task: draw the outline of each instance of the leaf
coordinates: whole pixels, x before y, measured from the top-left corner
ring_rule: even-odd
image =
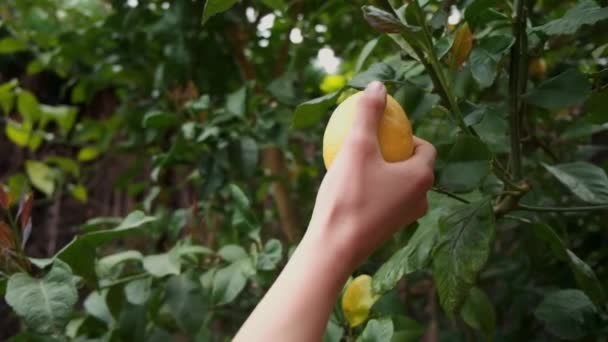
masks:
[[[152,279],[148,277],[147,278],[135,280],[130,282],[125,286],[124,290],[125,296],[128,302],[135,305],[143,305],[148,299],[151,293],[151,289]]]
[[[323,342],[339,342],[341,341],[344,334],[344,329],[341,325],[334,321],[331,317],[328,321],[325,332],[323,338]]]
[[[23,229],[31,219],[34,195],[30,192],[22,198],[19,206],[18,215],[20,222],[21,228]]]
[[[439,179],[439,184],[445,188],[455,192],[468,192],[479,186],[484,177],[488,175],[490,171],[490,162],[492,155],[485,143],[475,137],[469,136],[459,136],[450,151],[445,161],[446,165],[442,168]]]
[[[281,261],[282,257],[282,253],[283,249],[280,241],[276,239],[272,239],[267,241],[262,252],[258,257],[257,268],[260,270],[268,271],[276,269],[277,265]]]
[[[68,134],[73,127],[76,120],[77,111],[77,107],[65,106],[56,106],[40,105],[40,110],[41,120],[45,123],[48,121],[52,121],[56,122],[60,130],[60,132],[64,137]]]
[[[597,309],[585,294],[579,290],[568,289],[553,292],[545,296],[543,300],[534,312],[535,317],[544,323],[547,330],[556,336],[565,339],[579,339],[593,332],[593,329],[598,327],[598,322]]]
[[[393,322],[395,331],[392,337],[391,342],[415,342],[421,340],[425,333],[425,327],[415,320],[412,319],[405,316],[393,316]]]
[[[226,105],[226,109],[230,112],[238,116],[242,117],[246,115],[247,109],[247,86],[243,86],[236,91],[232,93],[227,96]]]
[[[293,72],[287,72],[270,82],[266,89],[274,98],[281,103],[291,106],[297,104],[297,100],[296,91],[294,84],[297,80],[297,75]]]
[[[487,341],[493,340],[496,328],[496,315],[494,307],[491,301],[485,293],[477,287],[474,287],[470,289],[469,295],[460,312],[463,321],[471,327],[483,333]]]
[[[150,111],[144,115],[142,122],[142,126],[145,128],[149,128],[162,129],[173,127],[178,124],[178,120],[176,114],[174,113],[159,111]]]
[[[452,317],[458,311],[475,282],[477,275],[488,259],[495,231],[494,213],[489,200],[483,200],[459,207],[440,219],[439,224],[440,233],[439,242],[433,253],[433,274],[438,291],[441,305],[448,315]]]
[[[5,253],[4,249],[8,249],[11,250],[15,249],[15,246],[14,241],[12,236],[13,234],[10,227],[3,221],[0,221],[0,250],[3,254]]]
[[[356,277],[348,284],[343,294],[341,304],[342,310],[347,321],[351,327],[355,327],[365,322],[367,319],[371,308],[380,296],[376,294],[372,291],[372,277],[368,275],[364,274]]]
[[[31,182],[34,187],[48,196],[52,195],[55,189],[55,182],[56,176],[54,170],[46,165],[45,163],[32,160],[27,160],[25,163],[25,169],[28,176]]]
[[[595,204],[604,204],[608,203],[608,177],[602,168],[586,162],[572,162],[574,163],[561,164],[553,166],[542,164],[545,168],[574,194],[583,201]]]
[[[390,65],[383,63],[375,63],[368,68],[365,72],[358,74],[351,79],[348,84],[354,88],[360,89],[364,89],[369,83],[373,81],[377,81],[388,82],[395,81],[397,76],[395,71]]]
[[[577,5],[567,11],[563,17],[551,21],[541,26],[535,27],[533,31],[540,31],[548,35],[566,35],[575,33],[584,25],[592,25],[603,20],[608,19],[608,8],[600,8],[594,0],[584,0],[577,3]]]
[[[525,100],[529,103],[545,109],[553,110],[578,105],[586,101],[591,93],[591,86],[587,78],[576,69],[568,69],[568,70],[550,79],[545,81],[524,95]]]
[[[235,204],[239,207],[240,210],[248,210],[250,207],[250,202],[249,200],[243,191],[235,184],[230,184],[229,187],[231,194]]]
[[[249,273],[248,268],[252,267],[250,259],[243,259],[243,260],[231,263],[229,266],[219,269],[214,275],[212,289],[212,297],[214,302],[220,305],[230,303],[239,295],[246,285]]]
[[[356,341],[359,342],[383,342],[390,341],[393,335],[394,331],[393,323],[390,318],[382,318],[378,319],[374,319],[370,320],[361,334]]]
[[[218,255],[222,257],[225,260],[231,262],[237,261],[243,259],[248,258],[248,255],[246,251],[241,246],[235,245],[225,245],[218,251]]]
[[[94,146],[88,146],[81,148],[78,153],[77,158],[78,161],[85,162],[90,161],[95,159],[101,154],[101,150],[98,147]]]
[[[295,108],[292,125],[294,129],[299,129],[311,127],[318,123],[327,113],[328,109],[335,105],[341,91],[337,91],[302,103]]]
[[[283,10],[285,6],[284,0],[262,0],[262,3],[275,10]]]
[[[455,72],[466,60],[470,53],[473,45],[473,36],[468,24],[469,23],[464,22],[456,31],[454,41],[451,49],[450,68],[451,72]]]
[[[368,58],[377,45],[379,41],[380,38],[376,38],[367,42],[365,46],[362,48],[360,53],[357,59],[354,72],[357,73],[360,71],[365,62]]]
[[[232,7],[239,0],[207,0],[204,7],[203,11],[202,22],[204,25],[208,20],[209,18],[215,15],[226,11]]]
[[[567,262],[572,272],[579,287],[583,289],[588,296],[596,303],[601,303],[605,300],[605,296],[602,285],[593,271],[588,265],[575,254],[567,248],[561,239],[550,226],[543,223],[531,224],[531,231],[537,238],[546,242],[553,255],[560,261]]]
[[[70,193],[74,198],[83,203],[86,203],[88,199],[88,192],[85,186],[81,184],[76,184],[78,185],[70,185],[69,188]]]
[[[111,326],[115,324],[115,319],[108,305],[108,290],[93,291],[89,294],[85,300],[83,305],[87,313],[91,316],[95,317],[101,321],[106,323],[106,325]]]
[[[475,48],[472,52],[470,56],[471,73],[473,77],[479,85],[481,89],[487,88],[493,84],[496,77],[497,71],[497,62],[494,58],[489,52],[484,49],[480,48]]]
[[[364,18],[372,28],[379,32],[384,33],[402,33],[400,32],[406,28],[397,17],[391,13],[385,11],[376,7],[372,6],[363,6],[362,9]]]
[[[61,170],[77,178],[80,176],[80,168],[78,163],[74,159],[57,156],[49,156],[44,159],[45,163],[58,166]]]
[[[501,21],[508,22],[510,17],[496,10],[498,4],[502,4],[502,2],[495,0],[473,0],[467,7],[464,15],[466,20],[475,31],[478,28],[483,27],[487,24],[493,21]]]
[[[28,48],[27,44],[26,44],[21,41],[11,37],[5,37],[7,38],[0,39],[0,54],[11,54],[22,51],[27,50]]]
[[[6,301],[23,320],[33,332],[44,334],[58,334],[62,332],[64,327],[71,315],[74,305],[78,299],[77,291],[72,279],[72,273],[68,265],[60,261],[55,261],[51,270],[41,279],[36,279],[24,273],[17,273],[12,275],[8,282],[5,297]]]
[[[143,260],[143,256],[140,251],[132,250],[127,250],[110,255],[102,258],[97,261],[98,268],[102,274],[107,273],[113,268],[118,266],[126,262],[134,260],[139,261]]]
[[[134,211],[125,218],[118,226],[113,229],[94,231],[74,237],[71,242],[62,248],[53,258],[54,260],[59,259],[67,263],[72,269],[75,274],[84,278],[87,283],[94,288],[97,280],[95,269],[95,251],[96,247],[123,236],[135,233],[146,224],[156,220],[156,217],[146,216],[142,211]]]
[[[181,264],[178,257],[175,253],[169,252],[167,253],[152,255],[145,256],[143,259],[143,266],[146,271],[150,274],[155,277],[160,278],[170,275],[179,275],[181,272]]]
[[[37,99],[31,92],[27,91],[19,91],[17,99],[17,109],[25,121],[33,122],[39,119],[40,115],[40,105]]]
[[[188,274],[184,274],[171,277],[167,283],[166,288],[166,296],[165,301],[168,305],[174,318],[179,328],[190,335],[196,334],[201,328],[206,317],[207,307],[204,302],[201,289],[196,282],[189,278]]]

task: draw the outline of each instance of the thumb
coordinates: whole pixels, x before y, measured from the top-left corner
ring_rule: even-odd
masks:
[[[361,133],[367,134],[375,136],[377,133],[378,127],[386,106],[386,100],[387,94],[385,86],[380,81],[372,81],[367,87],[358,101],[357,108],[357,112],[355,117],[355,121],[353,125],[353,130],[357,130]]]

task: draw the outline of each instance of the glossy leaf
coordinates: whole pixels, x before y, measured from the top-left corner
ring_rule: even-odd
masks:
[[[34,187],[48,196],[50,196],[54,193],[55,189],[55,185],[56,177],[55,171],[44,163],[37,161],[31,160],[25,161],[25,169],[28,176],[31,182]]]
[[[573,162],[575,163],[562,164],[551,166],[546,164],[542,164],[545,168],[548,171],[570,190],[574,194],[583,201],[596,204],[604,204],[608,203],[608,177],[604,170],[592,164],[585,162]]]
[[[356,341],[359,342],[381,342],[390,341],[392,337],[394,332],[394,328],[392,320],[389,318],[382,318],[370,320],[361,334]]]
[[[482,180],[490,171],[490,161],[492,157],[491,153],[486,145],[477,138],[469,136],[460,136],[451,149],[446,159],[446,164],[441,171],[439,179],[439,184],[445,188],[457,192],[467,192],[472,190],[479,186]]]
[[[460,312],[463,321],[471,327],[483,333],[487,341],[492,341],[496,328],[496,315],[494,307],[487,295],[483,291],[476,287],[472,287],[470,291],[467,299]]]
[[[364,17],[370,26],[377,31],[383,33],[399,33],[406,28],[404,26],[400,21],[395,15],[373,6],[363,6],[362,8]]]
[[[210,17],[228,10],[238,1],[236,0],[209,0],[205,2],[205,4],[202,19],[203,24],[207,22]]]
[[[335,104],[340,92],[334,92],[318,98],[307,101],[297,106],[294,112],[293,123],[293,127],[297,129],[308,128],[318,123],[322,118],[328,114],[328,110]]]

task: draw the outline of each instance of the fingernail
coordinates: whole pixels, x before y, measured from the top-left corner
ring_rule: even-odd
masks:
[[[366,91],[372,93],[376,95],[384,95],[384,94],[386,91],[385,86],[379,81],[371,81],[373,82],[369,83],[366,89]]]

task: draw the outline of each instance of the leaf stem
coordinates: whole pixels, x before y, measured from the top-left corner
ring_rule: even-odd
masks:
[[[438,193],[442,194],[466,204],[471,203],[468,200],[460,196],[446,190],[442,189],[438,187],[433,187],[431,190]]]
[[[100,289],[108,288],[135,280],[143,279],[150,276],[150,274],[146,273],[141,273],[137,274],[118,279],[110,283],[103,285],[105,286],[100,286]]]
[[[539,212],[568,212],[585,211],[608,210],[608,204],[597,205],[589,206],[583,206],[565,207],[537,206],[522,204],[518,204],[514,210],[534,211]]]

